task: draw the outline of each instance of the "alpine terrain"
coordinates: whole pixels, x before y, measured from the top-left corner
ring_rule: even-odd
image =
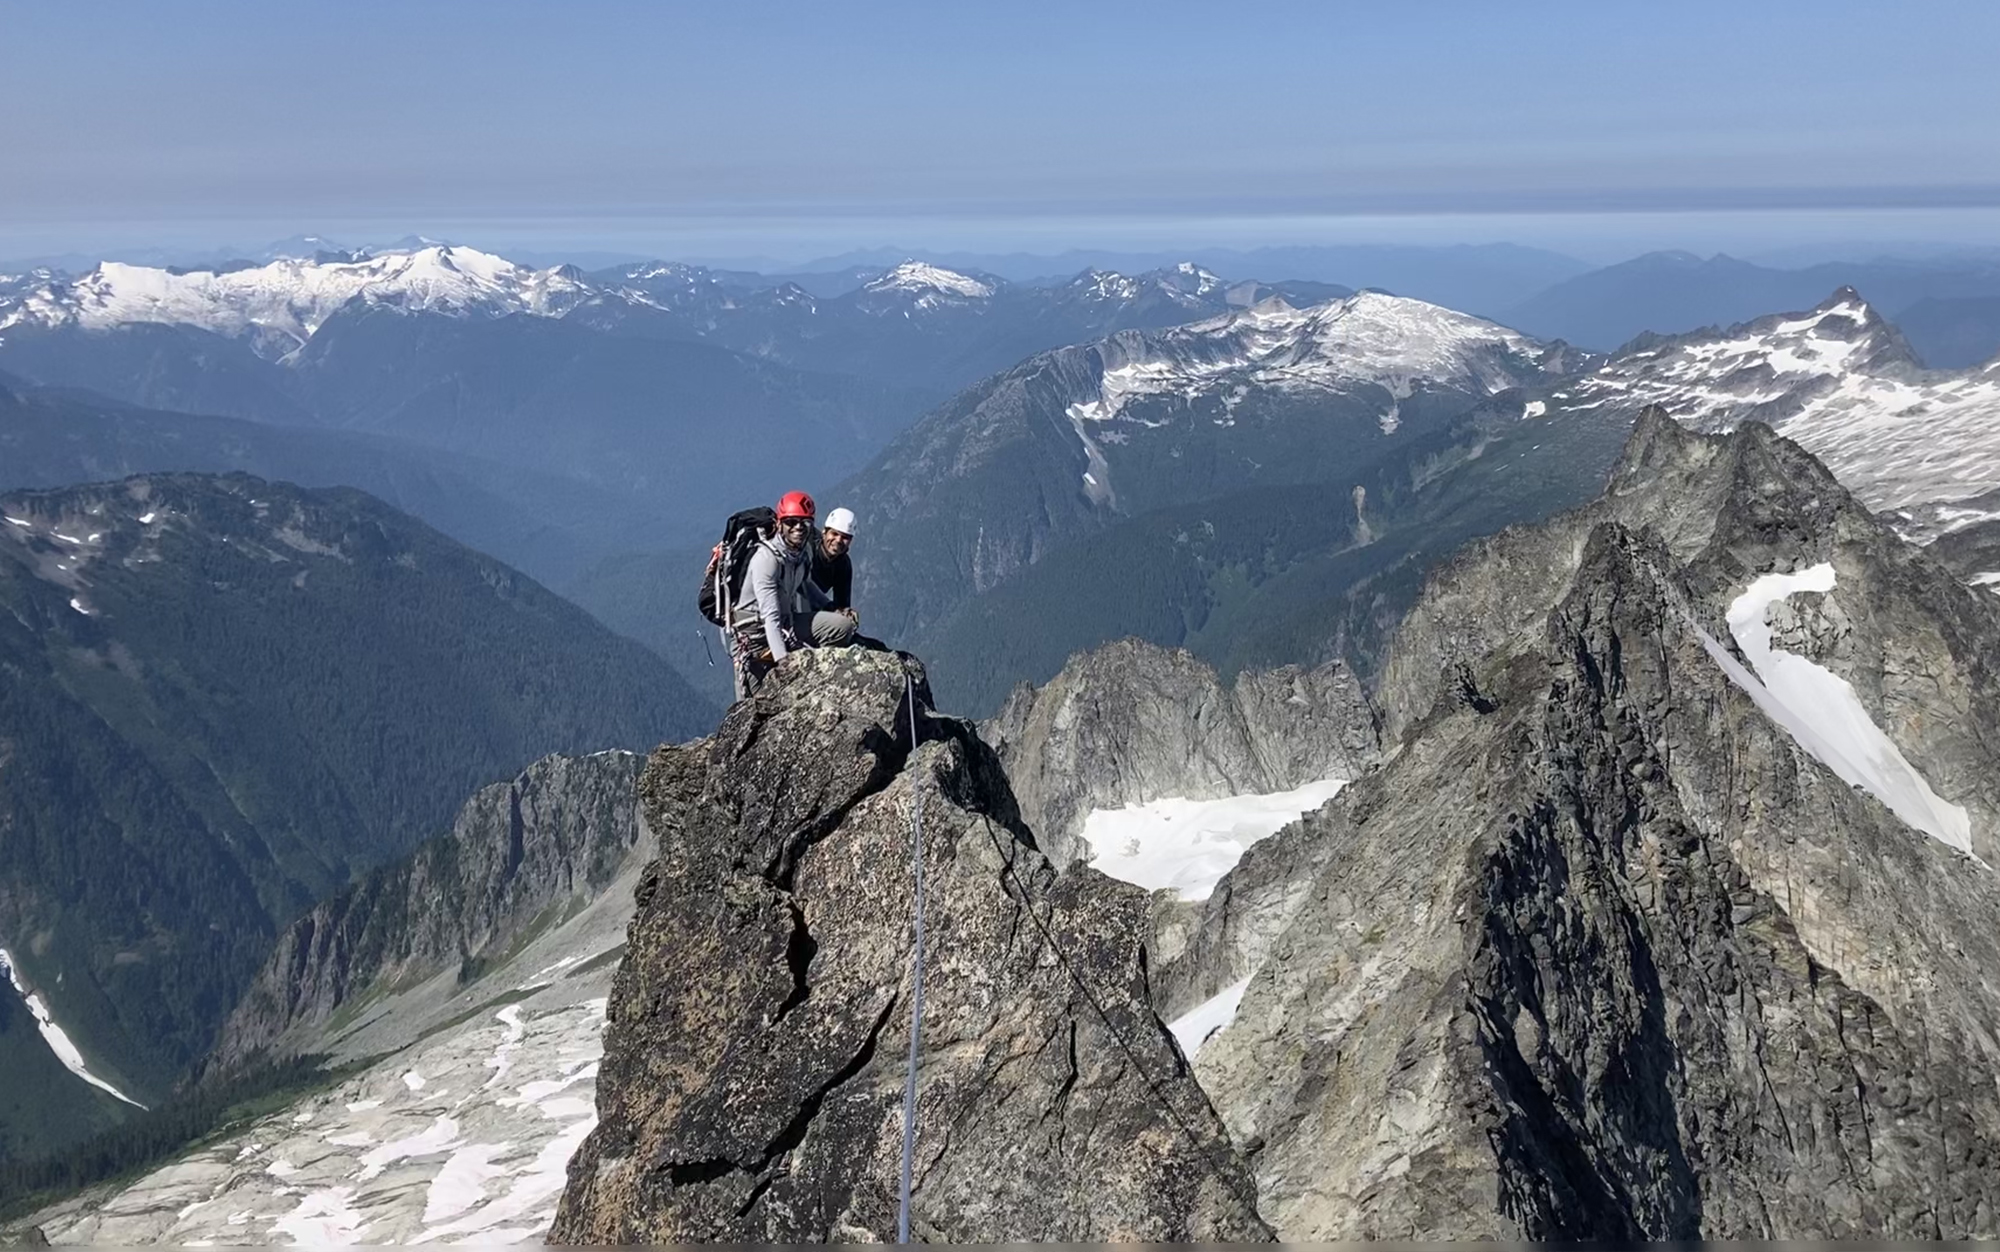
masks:
[[[151,475],[105,484],[0,495],[0,912],[0,939],[13,989],[0,989],[0,1041],[11,1073],[45,1069],[51,1052],[71,1070],[31,1089],[10,1084],[0,1134],[7,1158],[30,1156],[166,1096],[179,1073],[206,1051],[280,927],[364,869],[401,854],[443,826],[467,793],[547,752],[649,744],[709,724],[713,712],[665,665],[520,574],[355,491],[300,489],[245,476]]]
[[[601,1051],[604,998],[632,908],[632,888],[655,845],[638,817],[633,787],[643,758],[625,751],[538,760],[515,779],[481,789],[462,807],[450,830],[325,901],[284,930],[212,1053],[200,1090],[227,1089],[234,1073],[305,1053],[333,1069],[297,1100],[247,1118],[187,1156],[130,1181],[93,1188],[37,1214],[30,1224],[58,1243],[411,1243],[445,1239],[489,1244],[534,1241],[550,1222],[569,1155],[595,1122],[588,1093]],[[58,1163],[88,1168],[87,1151]]]
[[[448,836],[311,913],[284,937],[230,1023],[212,1072],[306,1047],[377,1062],[131,1186],[72,1201],[33,1220],[54,1238],[401,1239],[550,1236],[558,1242],[886,1239],[895,1228],[915,912],[909,852],[917,835],[927,885],[911,1219],[923,1238],[1990,1238],[2000,1149],[2000,1002],[1991,989],[2000,848],[2000,606],[1872,513],[1807,451],[1758,422],[1706,436],[1649,407],[1637,419],[1594,502],[1471,544],[1428,578],[1367,695],[1339,665],[1221,679],[1190,656],[1129,642],[1080,659],[983,728],[935,711],[922,669],[886,653],[804,652],[704,738],[654,751],[621,818],[635,757],[546,763],[474,800]],[[1171,797],[1276,788],[1259,823],[1240,795],[1223,826],[1175,817]],[[628,915],[632,921],[602,1008],[589,995]],[[569,1093],[595,1078],[596,1114]]]
[[[1225,671],[1344,656],[1369,675],[1427,572],[1469,539],[1587,503],[1599,490],[1641,409],[1653,403],[1704,431],[1762,419],[1802,442],[1909,537],[1928,543],[1969,578],[1999,566],[1993,369],[1926,371],[1890,325],[1846,289],[1811,310],[1679,337],[1644,336],[1608,359],[1542,343],[1446,310],[1372,293],[1301,311],[1277,303],[1146,337],[1128,335],[1039,357],[970,391],[916,426],[838,493],[855,506],[870,536],[857,547],[857,601],[887,635],[910,641],[930,659],[939,686],[978,711],[994,709],[1014,682],[1052,677],[1070,653],[1127,634],[1189,648]]]
[[[883,1236],[894,1214],[899,1022],[907,1022],[911,896],[896,850],[923,831],[930,915],[917,1117],[916,1224],[930,1238],[1198,1236],[1228,1214],[1233,1178],[1254,1177],[1256,1216],[1283,1238],[1969,1238],[1993,1233],[2000,1129],[2000,1004],[1989,987],[1999,895],[1999,608],[1876,519],[1810,455],[1761,424],[1704,437],[1653,409],[1641,416],[1599,502],[1474,545],[1437,574],[1393,641],[1378,695],[1384,754],[1301,820],[1260,841],[1205,891],[1123,896],[1094,868],[1046,863],[1001,762],[965,725],[935,716],[887,657],[814,655],[727,717],[714,743],[656,753],[640,792],[662,843],[612,996],[597,1127],[575,1160],[553,1233],[559,1242]],[[1119,701],[1161,679],[1132,651],[1066,677]],[[1115,1159],[1060,1128],[1075,1116],[1120,1118]],[[1372,723],[1337,714],[1302,722],[1322,745]],[[1191,1057],[1197,1098],[1159,1048]],[[1153,1152],[1201,1154],[1155,1174]],[[1211,1105],[1229,1131],[1226,1149],[1206,1130]]]

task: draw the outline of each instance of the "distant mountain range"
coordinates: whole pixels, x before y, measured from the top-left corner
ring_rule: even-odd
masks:
[[[81,276],[23,275],[0,286],[0,367],[22,376],[5,439],[22,453],[0,482],[38,486],[135,471],[243,469],[312,484],[357,483],[566,591],[707,685],[718,677],[675,570],[697,560],[721,515],[799,484],[869,517],[861,551],[873,628],[941,649],[943,675],[968,651],[995,683],[1047,672],[1122,616],[1076,582],[1131,567],[1152,579],[1174,563],[1122,549],[1124,524],[1144,516],[1176,556],[1197,560],[1200,608],[1166,609],[1194,591],[1157,598],[1144,634],[1171,642],[1209,632],[1217,664],[1276,663],[1315,630],[1304,590],[1280,607],[1273,573],[1315,550],[1269,512],[1281,497],[1377,557],[1400,480],[1439,483],[1435,467],[1502,437],[1531,401],[1553,419],[1568,409],[1552,383],[1590,365],[1584,352],[1514,330],[1581,300],[1586,345],[1638,325],[1673,327],[1723,308],[1804,307],[1825,293],[1776,298],[1821,275],[1668,254],[1569,278],[1523,305],[1530,315],[1483,322],[1430,303],[1313,279],[1231,280],[1191,260],[1130,274],[1098,267],[1055,282],[1013,281],[991,270],[910,260],[775,281],[768,275],[667,263],[537,269],[459,246],[412,239],[378,255],[347,252],[304,238],[277,259],[185,270],[104,264]],[[1979,259],[1876,264],[1896,299],[1931,290],[1912,307],[1925,333],[1977,343]],[[1616,448],[1587,442],[1534,489],[1488,487],[1489,506],[1460,500],[1454,528],[1495,521],[1537,494],[1569,502]],[[1267,262],[1558,265],[1547,257],[1495,249],[1240,254]],[[984,593],[1015,576],[1066,582],[1067,591],[1022,593],[1078,617],[1075,632],[1014,624]],[[1924,349],[1899,338],[1899,374],[1879,374],[1855,404],[1892,406]],[[1983,412],[1978,385],[1923,374],[1924,402]],[[1497,349],[1473,367],[1447,363],[1457,326],[1475,324]],[[1778,357],[1771,384],[1793,397],[1813,373]],[[1206,528],[1225,499],[1240,534],[1217,540]],[[1598,391],[1646,361],[1639,337]],[[1331,481],[1363,500],[1284,494]],[[58,392],[66,386],[104,392],[146,413]],[[895,440],[887,456],[831,496],[828,492]]]
[[[482,552],[493,555],[549,584],[561,583],[598,560],[605,550],[644,549],[658,540],[658,511],[642,496],[597,490],[572,478],[447,451],[414,441],[358,431],[281,424],[143,408],[68,388],[36,387],[0,373],[0,489],[49,488],[176,470],[239,471],[309,487],[357,486]]]
[[[1704,431],[1762,419],[1814,450],[1857,495],[1918,541],[1978,532],[2000,518],[2000,378],[1992,370],[1924,371],[1895,329],[1845,288],[1806,313],[1774,315],[1724,331],[1641,339],[1610,359],[1562,348],[1420,302],[1370,295],[1302,311],[1275,303],[1155,335],[1129,334],[1037,357],[975,389],[915,427],[838,493],[859,510],[870,537],[857,547],[859,604],[929,658],[939,690],[976,711],[992,709],[1014,681],[1046,679],[1072,651],[1127,634],[1189,647],[1227,670],[1346,654],[1366,668],[1430,567],[1467,539],[1581,504],[1596,494],[1637,413],[1649,403]],[[1954,544],[1971,575],[1986,547]]]
[[[1961,368],[1984,362],[2000,352],[2000,259],[1947,257],[1929,261],[1826,262],[1800,269],[1775,269],[1719,254],[1705,259],[1686,252],[1659,252],[1569,278],[1517,303],[1485,310],[1508,325],[1542,338],[1557,338],[1606,352],[1642,333],[1681,333],[1742,322],[1779,309],[1810,307],[1830,290],[1846,285],[1867,293],[1872,303],[1901,325],[1924,363],[1934,368]]]
[[[1036,351],[1130,327],[1160,327],[1211,315],[1281,292],[1305,302],[1347,292],[1323,283],[1233,284],[1190,264],[1135,277],[1092,271],[1058,287],[1033,287],[913,262],[875,274],[843,295],[823,298],[793,284],[746,288],[744,276],[655,263],[586,275],[572,268],[534,270],[476,250],[418,240],[407,251],[368,255],[334,252],[192,269],[104,263],[79,276],[37,272],[0,282],[0,367],[31,386],[85,388],[128,404],[295,427],[360,432],[448,453],[479,490],[506,496],[509,474],[569,482],[569,496],[598,495],[612,512],[680,542],[704,541],[716,518],[788,484],[823,487],[860,466],[931,403]],[[621,523],[598,533],[594,559],[650,542]],[[575,517],[536,508],[537,495],[529,492],[520,513],[535,525],[574,529]],[[242,461],[192,458],[163,468],[220,469]],[[497,551],[526,564],[547,558],[527,544]],[[51,476],[33,469],[11,476],[46,483]],[[502,467],[502,474],[466,472],[470,464]]]

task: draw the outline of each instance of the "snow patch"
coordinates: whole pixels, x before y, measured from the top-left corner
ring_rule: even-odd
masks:
[[[1757,672],[1752,674],[1712,637],[1702,633],[1704,647],[1738,686],[1805,749],[1847,783],[1868,791],[1910,826],[1958,850],[1970,853],[1970,822],[1965,808],[1943,801],[1874,722],[1847,681],[1804,657],[1772,648],[1767,614],[1771,605],[1799,591],[1832,592],[1837,582],[1831,563],[1820,563],[1800,572],[1759,576],[1728,608],[1727,619],[1732,636]]]
[[[1243,996],[1252,979],[1247,978],[1230,986],[1176,1019],[1168,1026],[1187,1058],[1193,1059],[1205,1043],[1232,1023]]]
[[[1333,797],[1348,780],[1326,779],[1284,792],[1209,800],[1169,798],[1116,810],[1094,809],[1085,820],[1082,836],[1091,849],[1090,864],[1105,874],[1150,890],[1174,889],[1182,900],[1204,900],[1247,849]]]
[[[458,1216],[485,1200],[485,1183],[507,1175],[506,1168],[492,1163],[494,1157],[510,1150],[509,1143],[469,1145],[454,1152],[429,1185],[422,1222],[427,1227]]]
[[[390,1165],[406,1159],[432,1155],[458,1147],[459,1123],[449,1116],[437,1115],[429,1127],[415,1135],[392,1141],[370,1150],[360,1158],[361,1171],[357,1177],[364,1182],[377,1177]]]
[[[511,1055],[525,1033],[519,1005],[509,1005],[499,1010],[494,1016],[506,1027],[506,1033],[495,1051],[484,1064],[495,1071],[482,1088],[490,1088],[504,1079],[512,1064]]]
[[[1539,400],[1532,400],[1525,403],[1522,416],[1523,420],[1538,418],[1546,415],[1547,405],[1545,401]]]
[[[80,1050],[55,1020],[40,996],[29,992],[23,982],[14,959],[6,949],[0,947],[0,967],[15,991],[21,996],[45,1042],[63,1065],[79,1078],[126,1103],[143,1110],[145,1106],[90,1071]]]
[[[527,1168],[515,1175],[507,1192],[473,1213],[443,1226],[429,1226],[414,1242],[423,1243],[450,1236],[468,1236],[486,1234],[503,1223],[529,1216],[542,1204],[561,1193],[567,1182],[566,1170],[569,1159],[596,1125],[595,1115],[568,1126],[544,1146]]]
[[[339,1246],[356,1244],[368,1225],[353,1205],[356,1189],[349,1187],[331,1187],[305,1196],[293,1211],[275,1220],[270,1227],[271,1234],[289,1236],[295,1246]]]

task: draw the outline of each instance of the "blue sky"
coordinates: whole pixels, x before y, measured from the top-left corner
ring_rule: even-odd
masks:
[[[250,244],[307,229],[350,240],[404,231],[648,250],[648,242],[782,254],[896,241],[927,247],[1040,247],[1493,237],[1616,248],[1624,240],[1723,246],[1733,233],[1781,242],[1802,230],[2000,242],[1999,4],[1957,3],[1422,4],[842,4],[346,3],[0,4],[9,97],[0,140],[0,255],[146,240]]]

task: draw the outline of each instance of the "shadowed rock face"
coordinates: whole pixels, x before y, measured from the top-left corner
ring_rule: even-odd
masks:
[[[1940,792],[1972,814],[1974,849],[1993,846],[1985,779],[1999,769],[1991,660],[2000,654],[2000,613],[1861,511],[1809,456],[1757,426],[1719,440],[1644,419],[1604,501],[1554,523],[1477,544],[1434,581],[1404,627],[1382,694],[1395,743],[1387,762],[1288,833],[1251,849],[1233,876],[1266,903],[1282,888],[1288,922],[1260,918],[1254,976],[1233,1025],[1202,1050],[1196,1068],[1237,1142],[1252,1148],[1263,1213],[1285,1237],[1766,1238],[1964,1238],[2000,1233],[2000,874],[1911,827],[1809,755],[1723,672],[1702,633],[1732,649],[1722,610],[1757,574],[1829,562],[1839,574],[1834,591],[1773,606],[1770,619],[1783,645],[1850,677],[1862,705]]]
[[[928,892],[925,1002],[912,1233],[932,1241],[1266,1238],[1244,1168],[1147,999],[1143,893],[1082,869],[1059,877],[1028,835],[995,757],[966,724],[932,714],[924,681],[888,654],[809,652],[788,663],[760,693],[734,707],[710,742],[656,751],[640,783],[642,815],[660,839],[608,1007],[608,1031],[597,1095],[600,1124],[575,1157],[551,1238],[555,1243],[874,1240],[894,1238],[910,984],[912,818],[920,812]],[[914,751],[906,689],[918,709]]]

